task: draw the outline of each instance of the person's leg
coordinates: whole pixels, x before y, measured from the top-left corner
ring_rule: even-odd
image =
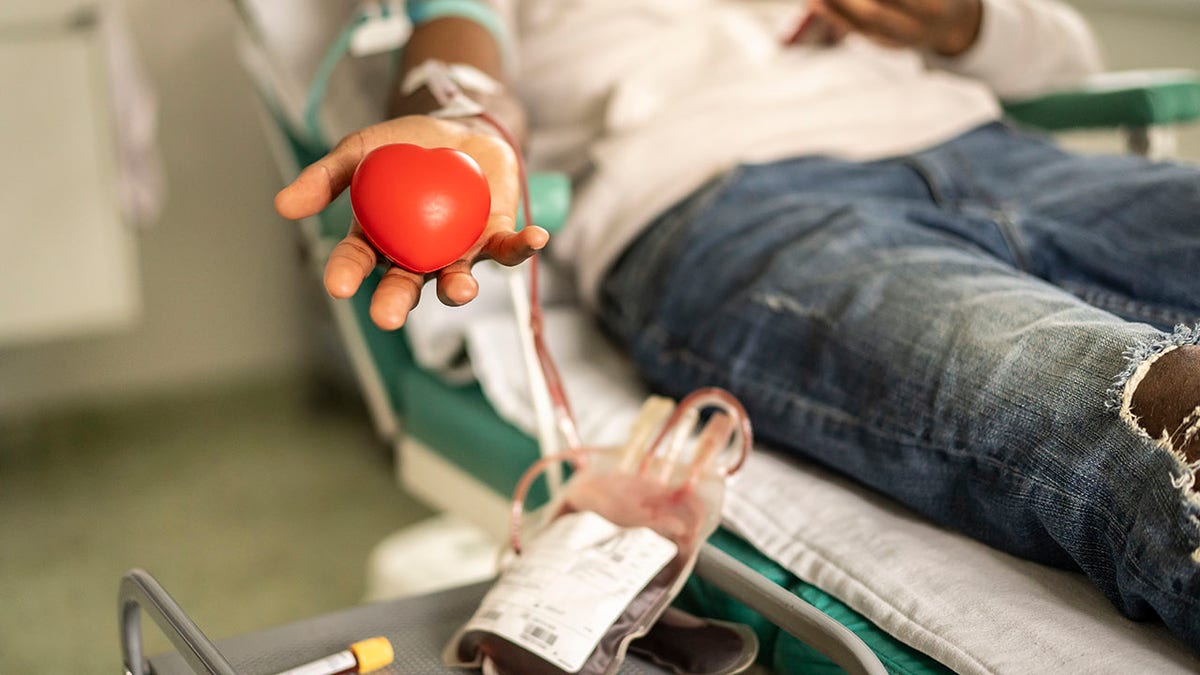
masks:
[[[1065,151],[1043,136],[1018,132],[997,123],[909,159],[926,179],[940,207],[951,212],[979,214],[992,222],[1005,240],[999,254],[1021,269],[1069,291],[1093,305],[1133,321],[1142,321],[1167,330],[1180,325],[1176,339],[1133,346],[1128,372],[1120,379],[1134,381],[1113,400],[1127,422],[1190,466],[1192,475],[1200,464],[1200,346],[1185,344],[1200,316],[1200,166],[1153,161],[1130,155],[1087,156]]]
[[[1200,267],[1200,166],[1155,162],[1131,155],[1083,155],[1066,151],[1047,138],[994,124],[907,159],[924,177],[941,209],[988,218],[1005,243],[993,251],[1020,269],[1074,293],[1089,303],[1133,321],[1142,321],[1166,329],[1200,320],[1200,284],[1195,271]]]
[[[937,209],[917,170],[902,162],[857,165],[817,160],[749,168],[665,216],[617,265],[604,283],[605,322],[624,340],[653,386],[675,397],[706,384],[727,387],[746,404],[760,439],[832,466],[944,523],[1013,553],[1055,565],[1080,568],[1130,617],[1157,615],[1194,649],[1200,650],[1200,503],[1177,459],[1153,445],[1106,405],[1135,345],[1168,345],[1173,340],[1148,325],[1126,322],[996,258],[989,219]],[[1196,344],[1200,335],[1179,333],[1175,339]]]

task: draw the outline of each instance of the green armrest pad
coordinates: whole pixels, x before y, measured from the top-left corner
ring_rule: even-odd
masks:
[[[1020,123],[1049,131],[1094,128],[1145,127],[1180,123],[1200,119],[1200,77],[1194,71],[1178,70],[1136,71],[1103,74],[1090,78],[1077,88],[1026,101],[1006,103],[1005,110],[1008,116]]]
[[[559,173],[534,173],[529,176],[530,206],[534,223],[538,226],[552,233],[559,231],[565,223],[570,207],[572,196],[571,184],[566,175]],[[524,227],[524,209],[519,209],[518,218],[518,227]]]

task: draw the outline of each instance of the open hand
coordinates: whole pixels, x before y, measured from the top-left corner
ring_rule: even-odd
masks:
[[[463,257],[439,271],[424,276],[393,265],[388,269],[372,296],[370,314],[375,324],[388,331],[400,328],[419,300],[423,282],[436,276],[438,295],[443,303],[456,306],[470,301],[477,295],[478,285],[470,270],[478,260],[493,259],[505,265],[517,265],[545,246],[550,235],[539,227],[527,227],[515,233],[519,188],[519,170],[514,149],[482,120],[451,121],[425,116],[405,116],[365,128],[342,139],[332,151],[302,171],[296,179],[277,194],[274,208],[287,219],[302,219],[319,213],[348,186],[361,159],[376,147],[392,143],[408,143],[428,148],[447,147],[467,153],[478,163],[488,181],[491,194],[491,214],[480,239]],[[350,298],[381,259],[356,222],[352,222],[347,236],[332,250],[323,275],[325,288],[334,298]]]

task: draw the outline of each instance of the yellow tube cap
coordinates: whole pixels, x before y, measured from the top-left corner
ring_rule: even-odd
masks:
[[[393,662],[394,658],[393,648],[389,640],[385,637],[374,637],[351,644],[350,649],[358,663],[359,673],[369,673],[387,666]]]

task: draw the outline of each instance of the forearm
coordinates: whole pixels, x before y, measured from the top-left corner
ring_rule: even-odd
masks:
[[[427,88],[423,87],[407,95],[402,95],[399,85],[410,70],[430,59],[437,59],[449,64],[460,63],[475,67],[503,85],[499,93],[487,94],[472,91],[467,94],[506,126],[519,142],[525,141],[526,117],[504,68],[502,49],[488,29],[471,20],[457,17],[443,17],[420,25],[415,29],[404,50],[396,81],[393,85],[388,113],[393,117],[417,114],[426,114],[440,107]]]
[[[1091,32],[1083,18],[1071,7],[1053,0],[984,0],[981,28],[975,44],[959,57],[947,59],[933,58],[934,65],[984,81],[1002,98],[1013,100],[1035,96],[1076,82],[1100,69],[1099,51]]]

